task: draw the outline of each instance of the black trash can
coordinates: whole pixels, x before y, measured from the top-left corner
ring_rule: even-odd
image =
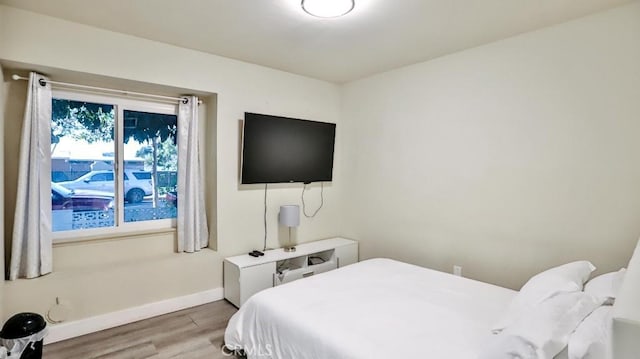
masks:
[[[42,359],[42,354],[43,340],[46,333],[46,323],[43,317],[35,313],[20,313],[11,317],[4,325],[0,334],[0,343],[8,350],[8,358],[25,359]]]

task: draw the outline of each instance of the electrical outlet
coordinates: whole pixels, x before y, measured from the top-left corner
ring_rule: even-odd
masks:
[[[462,266],[456,265],[454,265],[453,268],[453,273],[455,276],[459,276],[462,277]]]

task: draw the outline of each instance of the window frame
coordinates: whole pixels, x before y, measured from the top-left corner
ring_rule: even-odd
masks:
[[[124,222],[124,140],[124,110],[173,115],[178,116],[178,104],[165,101],[134,99],[115,95],[99,94],[61,89],[53,89],[52,94],[52,99],[59,99],[114,105],[114,168],[115,180],[114,193],[115,199],[114,214],[114,226],[97,228],[60,231],[52,232],[53,244],[103,238],[117,238],[132,234],[138,234],[155,233],[175,230],[177,223],[177,218],[172,218],[130,222]],[[43,185],[51,192],[51,181],[42,181]],[[49,159],[53,158],[50,153]]]

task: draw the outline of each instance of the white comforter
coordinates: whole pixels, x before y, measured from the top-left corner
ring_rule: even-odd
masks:
[[[260,292],[249,299],[231,319],[225,333],[225,342],[228,347],[244,349],[248,358],[334,359],[345,358],[411,358],[456,359],[476,358],[481,347],[486,344],[491,334],[490,327],[515,295],[515,291],[387,259],[373,259]]]

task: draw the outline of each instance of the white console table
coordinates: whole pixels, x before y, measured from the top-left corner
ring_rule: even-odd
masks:
[[[259,291],[295,280],[358,262],[358,243],[353,240],[342,238],[331,238],[323,240],[305,243],[296,246],[296,252],[285,252],[282,248],[264,251],[264,256],[252,257],[247,254],[226,258],[224,262],[224,295],[227,300],[239,308],[248,298]]]

